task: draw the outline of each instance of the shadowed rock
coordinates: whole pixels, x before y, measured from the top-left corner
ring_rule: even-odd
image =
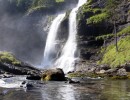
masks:
[[[54,69],[51,69],[43,72],[42,75],[42,80],[49,81],[65,81],[65,75],[62,69],[58,68]]]

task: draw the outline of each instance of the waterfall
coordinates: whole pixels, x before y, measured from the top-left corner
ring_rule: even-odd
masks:
[[[43,60],[41,66],[46,67],[51,66],[52,65],[55,58],[54,56],[56,52],[57,51],[55,46],[56,44],[56,38],[59,27],[61,23],[65,16],[65,13],[61,14],[59,14],[53,21],[49,30],[49,31],[46,42],[44,53]]]
[[[69,36],[67,41],[62,51],[61,56],[56,62],[55,65],[56,67],[61,68],[63,69],[65,73],[71,71],[75,70],[74,69],[75,64],[75,60],[76,60],[78,56],[76,54],[77,46],[76,39],[77,31],[77,27],[76,18],[77,12],[79,8],[80,7],[84,4],[85,4],[87,0],[79,0],[79,1],[76,7],[73,9],[72,10],[69,17]]]

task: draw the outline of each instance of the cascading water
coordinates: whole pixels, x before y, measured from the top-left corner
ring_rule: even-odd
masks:
[[[79,8],[80,7],[84,4],[85,4],[87,0],[79,0],[78,5],[73,9],[72,10],[69,17],[69,37],[62,51],[61,56],[56,62],[55,65],[56,66],[59,68],[62,68],[63,69],[65,73],[71,71],[75,70],[74,69],[75,61],[77,57],[75,53],[76,53],[77,45],[76,41],[77,27],[76,18],[77,12]]]
[[[47,38],[46,45],[45,47],[43,60],[41,66],[46,67],[48,67],[53,64],[53,62],[55,58],[53,55],[54,55],[56,51],[56,46],[55,48],[56,42],[56,38],[59,27],[61,23],[65,16],[65,13],[61,14],[59,14],[53,21],[50,28]]]

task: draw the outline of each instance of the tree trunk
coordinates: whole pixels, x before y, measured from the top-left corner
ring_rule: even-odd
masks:
[[[118,41],[117,36],[116,25],[116,21],[114,21],[114,28],[115,40],[116,51],[118,52]]]

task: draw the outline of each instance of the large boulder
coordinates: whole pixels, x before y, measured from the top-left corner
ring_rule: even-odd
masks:
[[[62,69],[58,68],[54,69],[51,69],[47,70],[42,73],[42,80],[45,81],[65,81],[65,75]]]

